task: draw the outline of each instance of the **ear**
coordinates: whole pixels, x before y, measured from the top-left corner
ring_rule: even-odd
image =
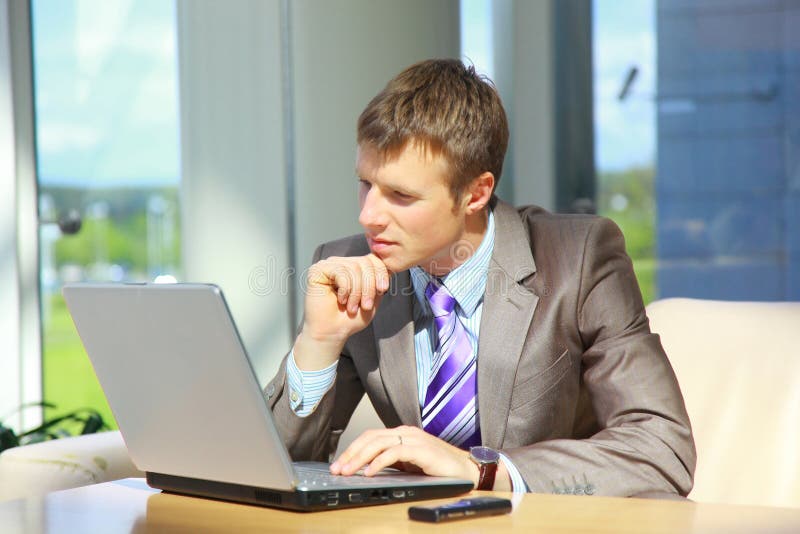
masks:
[[[487,171],[474,178],[467,187],[463,196],[464,207],[467,214],[473,214],[483,209],[488,203],[491,198],[495,183],[495,178],[493,174]]]

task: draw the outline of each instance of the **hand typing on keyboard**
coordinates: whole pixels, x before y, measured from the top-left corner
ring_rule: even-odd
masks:
[[[450,444],[416,427],[403,426],[389,429],[369,430],[360,435],[339,457],[330,467],[331,474],[351,476],[363,471],[364,477],[373,477],[386,468],[393,467],[404,471],[421,472],[434,476],[445,476],[471,480],[477,485],[479,472],[477,466],[469,458],[469,453]],[[507,472],[501,462],[498,468],[498,480],[508,480]]]

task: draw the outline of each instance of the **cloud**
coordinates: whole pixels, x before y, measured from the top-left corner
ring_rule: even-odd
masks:
[[[125,115],[124,120],[127,124],[142,127],[149,126],[176,129],[177,113],[177,76],[173,69],[153,69],[142,78],[137,85],[136,94],[133,98]]]
[[[49,154],[75,150],[82,151],[92,150],[98,147],[103,135],[96,127],[86,124],[40,121],[37,130],[37,147],[41,154]]]
[[[74,34],[75,53],[77,57],[78,71],[85,75],[93,76],[100,72],[117,44],[120,35],[124,35],[124,28],[132,6],[132,0],[119,0],[111,2],[92,0],[78,0],[76,6],[76,14]]]
[[[113,2],[93,0],[77,0],[74,32],[74,46],[79,72],[88,77],[94,77],[102,74],[106,66],[120,56],[145,56],[150,63],[174,65],[176,58],[175,27],[174,12],[171,3],[160,1],[147,1],[117,0]]]

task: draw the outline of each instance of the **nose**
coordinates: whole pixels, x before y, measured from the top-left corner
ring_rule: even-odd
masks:
[[[379,188],[374,186],[365,191],[361,191],[360,198],[360,207],[359,222],[363,228],[375,232],[383,230],[386,226],[386,219],[385,202],[380,193]]]

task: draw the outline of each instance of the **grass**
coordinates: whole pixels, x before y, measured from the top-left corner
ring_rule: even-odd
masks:
[[[657,298],[655,274],[656,268],[656,260],[653,258],[639,258],[633,260],[633,266],[641,291],[645,306]]]
[[[43,358],[43,378],[44,400],[56,405],[56,409],[46,409],[45,417],[49,418],[82,408],[94,408],[100,413],[106,423],[114,430],[117,426],[99,383],[61,295],[57,294],[44,297],[49,308],[43,326],[44,331]],[[80,424],[66,427],[72,434],[80,432]]]
[[[601,172],[598,177],[598,213],[614,220],[620,228],[625,238],[626,250],[632,260],[645,305],[658,297],[656,282],[655,233],[654,171],[652,167],[639,167],[617,172]],[[623,206],[614,208],[615,197],[620,197],[625,201]]]

